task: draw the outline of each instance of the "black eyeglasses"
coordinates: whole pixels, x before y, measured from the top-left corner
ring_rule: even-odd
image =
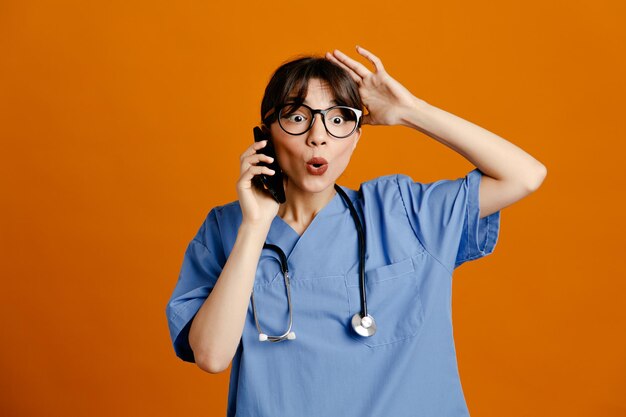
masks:
[[[278,110],[278,122],[283,131],[291,135],[295,136],[304,134],[311,129],[315,121],[315,115],[318,113],[322,115],[322,121],[327,133],[336,138],[345,138],[351,135],[359,127],[362,114],[362,110],[357,109],[346,106],[334,106],[324,110],[318,109],[313,109],[306,105],[295,103],[287,103]],[[276,116],[276,111],[264,119],[264,123],[267,125],[271,124]]]

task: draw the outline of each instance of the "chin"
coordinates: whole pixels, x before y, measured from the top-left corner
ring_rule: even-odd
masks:
[[[325,178],[322,177],[310,178],[303,179],[305,180],[299,182],[298,187],[303,191],[310,193],[318,193],[322,192],[326,190],[330,187],[333,187],[335,182],[331,177]]]

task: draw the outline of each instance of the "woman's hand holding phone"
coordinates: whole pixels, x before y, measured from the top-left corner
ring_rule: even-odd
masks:
[[[256,165],[260,162],[273,163],[273,158],[256,151],[261,149],[267,145],[267,140],[259,142],[254,142],[241,156],[240,177],[237,183],[237,192],[243,218],[242,222],[254,225],[258,225],[269,226],[278,212],[279,204],[269,193],[262,190],[252,183],[254,176],[263,174],[271,176],[276,174],[273,170],[266,166]]]

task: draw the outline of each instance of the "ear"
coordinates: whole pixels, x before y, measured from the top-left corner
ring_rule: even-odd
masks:
[[[361,127],[359,127],[355,133],[354,141],[353,146],[353,152],[356,147],[359,140],[362,132]]]

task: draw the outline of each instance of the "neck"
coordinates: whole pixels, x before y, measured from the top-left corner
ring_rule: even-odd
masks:
[[[306,193],[296,189],[287,187],[286,192],[286,202],[279,207],[278,215],[289,224],[297,225],[305,230],[314,218],[334,197],[336,193],[334,187],[329,187],[328,189],[318,193]]]

